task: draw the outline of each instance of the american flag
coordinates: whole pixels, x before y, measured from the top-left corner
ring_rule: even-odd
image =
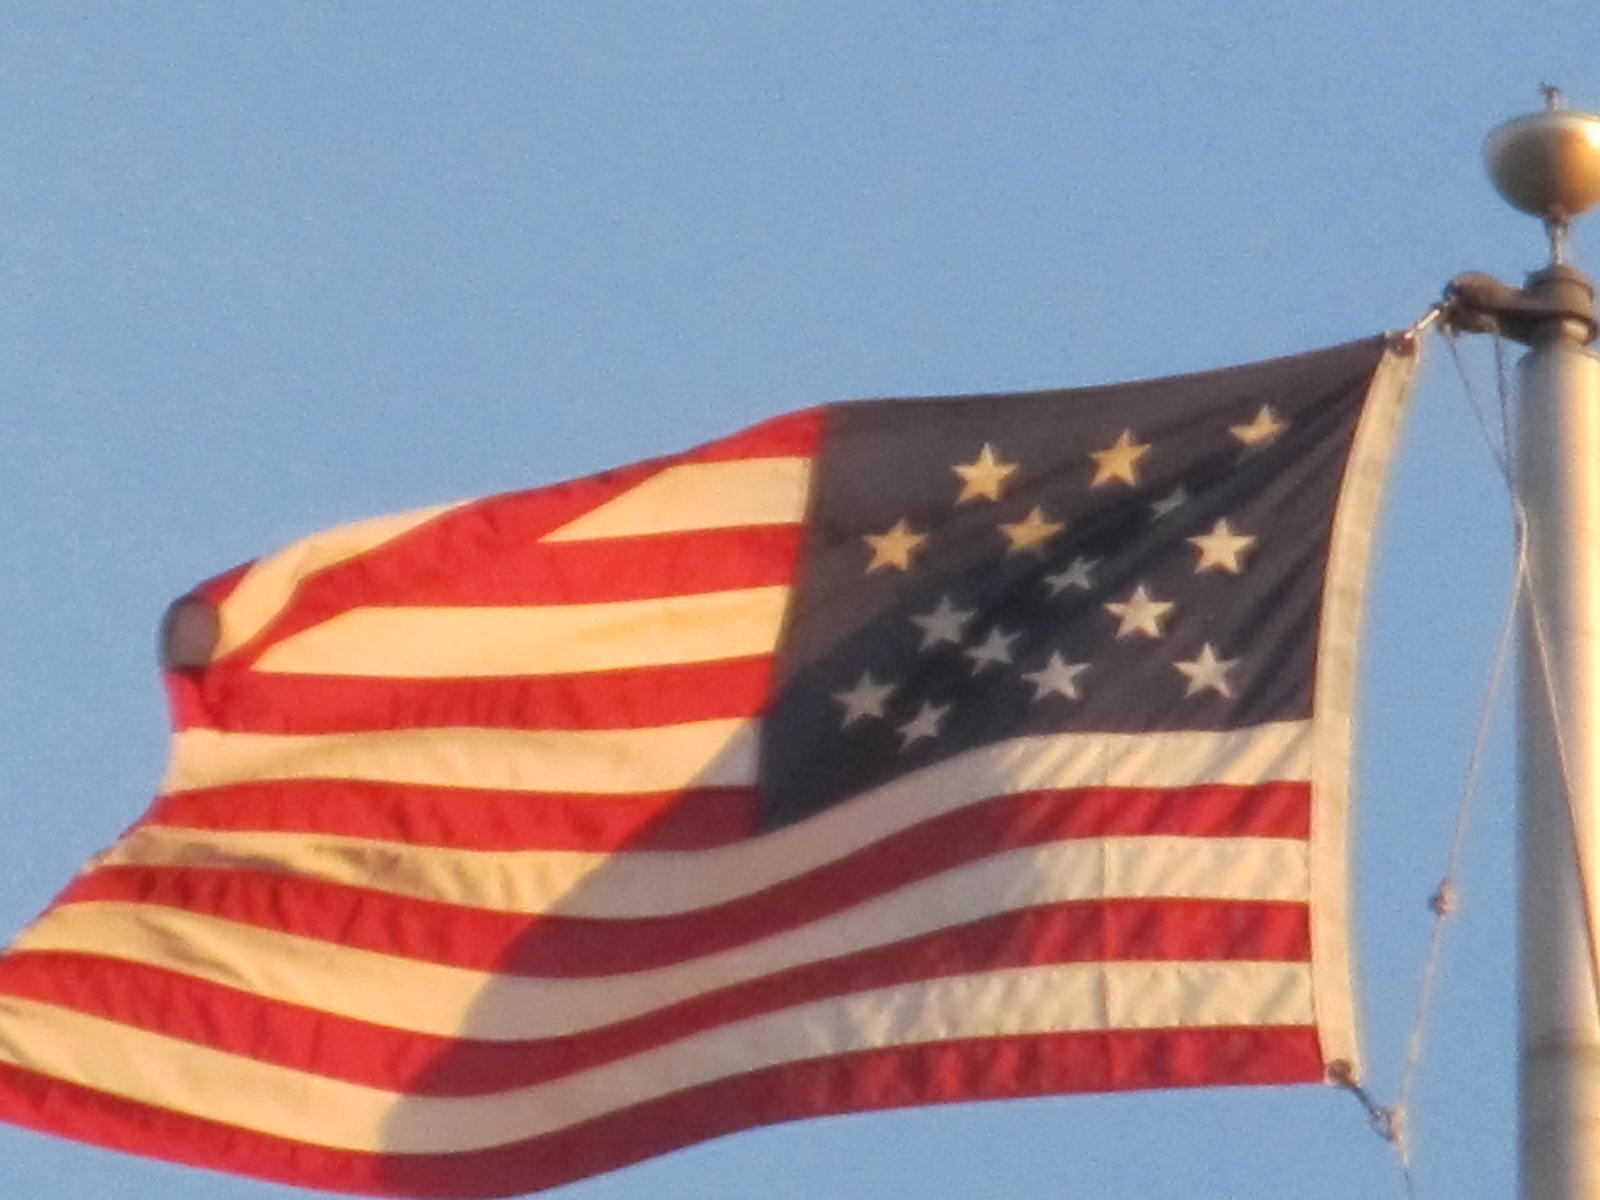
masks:
[[[791,414],[688,453],[568,483],[348,526],[314,536],[197,588],[218,629],[209,663],[168,674],[176,734],[158,800],[0,956],[0,1117],[126,1150],[318,1188],[406,1196],[502,1196],[550,1187],[729,1131],[803,1116],[960,1100],[1153,1087],[1318,1081],[1357,1062],[1345,943],[1345,773],[1365,548],[1411,355],[1382,337],[1293,358],[1179,378],[1071,391],[847,403]]]

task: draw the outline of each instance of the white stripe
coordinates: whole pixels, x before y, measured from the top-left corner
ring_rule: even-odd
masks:
[[[637,852],[615,855],[570,851],[485,852],[327,835],[203,831],[152,825],[138,827],[109,851],[104,861],[172,865],[242,865],[387,890],[421,898],[529,914],[558,908],[571,916],[632,917],[670,915],[733,900],[802,874],[936,816],[1014,792],[1099,786],[1155,788],[1302,780],[1307,776],[1308,723],[1286,722],[1237,731],[1134,734],[1057,734],[1013,739],[976,749],[904,776],[809,819],[758,838],[694,852]],[[169,791],[260,778],[347,778],[597,793],[709,784],[752,784],[756,779],[754,726],[707,721],[698,725],[585,734],[468,730],[306,737],[190,731],[179,735]]]
[[[287,1139],[340,1149],[404,1154],[455,1153],[489,1148],[541,1136],[624,1107],[744,1072],[860,1050],[974,1037],[1117,1029],[1298,1025],[1310,1022],[1310,981],[1303,963],[1119,963],[1055,965],[920,982],[813,1003],[731,1024],[552,1082],[474,1097],[398,1097],[384,1090],[274,1066],[29,1000],[0,997],[0,1061],[141,1102]]]
[[[392,541],[459,505],[445,505],[360,521],[313,534],[255,562],[218,607],[219,636],[213,657],[220,657],[242,645],[264,629],[283,609],[305,578]]]
[[[293,1003],[422,1033],[502,1040],[558,1036],[589,1030],[780,970],[883,946],[1006,912],[1060,902],[1106,898],[1195,898],[1305,903],[1307,888],[1305,843],[1277,839],[1107,838],[1054,843],[997,854],[758,941],[670,966],[599,978],[499,978],[491,972],[400,958],[168,908],[110,901],[73,902],[51,910],[17,939],[18,949],[88,953],[151,965]]]
[[[400,678],[474,678],[563,674],[714,661],[772,653],[776,645],[790,593],[786,586],[762,587],[604,603],[545,606],[362,607],[350,610],[273,645],[254,664],[256,670],[275,673]]]
[[[593,794],[667,791],[696,786],[742,786],[754,783],[757,726],[752,720],[720,719],[638,730],[538,731],[478,728],[440,728],[323,735],[278,735],[193,729],[175,733],[163,791],[170,792],[261,780],[332,779],[519,791]]]
[[[772,457],[674,465],[543,537],[546,542],[608,539],[697,530],[798,523],[803,519],[810,478],[810,461],[802,457]]]
[[[548,913],[598,919],[647,919],[673,916],[742,900],[800,874],[796,863],[764,852],[767,843],[753,841],[700,851],[622,852],[613,855],[567,851],[476,851],[327,835],[279,832],[245,833],[150,825],[136,828],[98,858],[99,865],[264,871],[421,900],[520,915]],[[1160,869],[1167,878],[1184,879],[1191,868],[1205,878],[1215,867],[1205,848],[1236,844],[1234,839],[1142,836],[1074,840],[1084,845],[1120,846],[1163,847]],[[1303,880],[1298,874],[1283,884],[1291,890],[1249,898],[1304,897]],[[1305,842],[1290,838],[1286,843],[1300,848]]]

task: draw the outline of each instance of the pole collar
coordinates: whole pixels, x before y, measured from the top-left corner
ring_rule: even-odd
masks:
[[[1457,276],[1445,287],[1446,320],[1451,327],[1462,332],[1494,332],[1527,345],[1562,343],[1581,346],[1594,341],[1598,332],[1593,286],[1583,274],[1566,265],[1553,264],[1529,275],[1525,286],[1518,290],[1485,273],[1469,272]]]

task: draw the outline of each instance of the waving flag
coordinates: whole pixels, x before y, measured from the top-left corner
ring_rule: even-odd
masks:
[[[324,1189],[413,1196],[501,1196],[548,1187],[737,1129],[811,1115],[960,1100],[1153,1087],[1314,1081],[1356,1065],[1345,943],[1345,762],[1365,545],[1410,357],[1378,340],[1202,375],[1096,389],[832,405],[784,417],[688,453],[554,486],[354,525],[315,536],[199,587],[184,613],[215,614],[215,644],[202,665],[168,673],[177,732],[161,796],[0,958],[0,1117],[127,1150]]]

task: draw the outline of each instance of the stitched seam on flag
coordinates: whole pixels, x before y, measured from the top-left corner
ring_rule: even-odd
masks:
[[[386,1090],[319,1077],[31,1001],[0,997],[0,1060],[127,1098],[315,1145],[404,1153],[459,1153],[541,1136],[629,1105],[763,1067],[862,1050],[980,1037],[1113,1029],[1305,1025],[1310,1017],[1309,981],[1304,965],[1271,963],[1121,963],[1024,968],[879,989],[788,1009],[717,1028],[561,1079],[480,1097],[398,1097]],[[1129,1006],[1106,1021],[1084,1021],[1084,989],[1099,988],[1108,975],[1119,977],[1115,994]]]
[[[1325,1062],[1347,1062],[1354,1078],[1360,1078],[1360,1047],[1352,993],[1353,959],[1349,937],[1348,848],[1351,740],[1364,593],[1373,534],[1387,468],[1419,354],[1400,355],[1386,348],[1370,382],[1339,495],[1330,539],[1317,658],[1312,765],[1312,834],[1310,844],[1312,978],[1317,1027]]]

